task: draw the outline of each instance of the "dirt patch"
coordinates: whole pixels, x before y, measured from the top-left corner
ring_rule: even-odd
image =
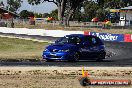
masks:
[[[46,67],[0,67],[0,88],[83,88],[79,83],[78,79],[81,75],[81,71],[82,67]],[[96,67],[87,67],[83,69],[87,70],[89,72],[91,80],[92,79],[130,79],[132,82],[132,67]],[[85,88],[132,88],[131,84],[130,86],[89,86]]]

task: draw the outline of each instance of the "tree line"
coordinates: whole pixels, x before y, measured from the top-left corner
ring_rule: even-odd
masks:
[[[69,26],[69,22],[70,20],[73,21],[91,21],[92,18],[96,17],[101,21],[102,21],[107,18],[109,17],[109,10],[112,9],[119,9],[127,6],[131,6],[132,4],[132,0],[27,0],[29,4],[34,5],[42,4],[46,2],[54,3],[57,7],[58,8],[50,13],[45,13],[41,14],[43,13],[37,14],[39,13],[35,13],[33,14],[37,17],[46,17],[51,16],[55,18],[57,20],[59,20],[60,24],[62,24],[66,26]],[[16,12],[21,6],[22,0],[7,0],[8,8],[10,10],[14,12]],[[28,16],[33,13],[26,10],[24,10],[19,13],[22,17],[26,17],[26,15]]]

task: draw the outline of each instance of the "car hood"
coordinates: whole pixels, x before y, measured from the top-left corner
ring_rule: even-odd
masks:
[[[63,50],[70,49],[76,46],[77,45],[71,44],[52,44],[48,46],[47,49],[52,49]]]

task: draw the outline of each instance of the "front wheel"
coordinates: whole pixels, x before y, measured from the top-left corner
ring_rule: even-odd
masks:
[[[78,52],[75,52],[73,56],[73,59],[68,61],[72,62],[77,62],[79,60],[80,56]]]
[[[73,56],[74,61],[78,61],[80,57],[79,53],[77,52],[75,52],[75,54]]]

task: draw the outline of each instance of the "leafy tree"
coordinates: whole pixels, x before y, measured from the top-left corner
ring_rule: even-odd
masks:
[[[34,17],[35,16],[33,12],[29,12],[29,17]]]
[[[0,3],[0,8],[4,8],[4,4],[2,0]]]
[[[109,12],[101,8],[99,8],[96,12],[96,16],[99,20],[100,21],[104,21],[107,17],[106,16],[108,13]]]
[[[21,3],[24,1],[20,0],[7,0],[7,6],[8,4],[7,9],[10,11],[15,12],[21,7]]]
[[[65,25],[69,25],[69,21],[74,14],[75,16],[76,11],[80,10],[83,4],[84,0],[67,0],[65,8],[64,16],[66,17],[64,17]]]
[[[101,18],[102,15],[102,19],[100,20],[103,20],[103,16],[104,18],[106,14],[108,18],[109,19],[113,22],[118,22],[119,18],[119,17],[118,13],[111,13],[109,12],[108,14],[107,10],[108,11],[111,9],[118,9],[132,5],[132,0],[97,0],[97,4],[99,5],[99,9],[97,11],[96,16],[100,18]],[[110,17],[112,16],[109,14],[113,14],[115,16]]]
[[[44,13],[43,16],[45,18],[49,17],[51,15],[48,13]]]
[[[105,0],[97,0],[97,2],[101,9],[102,8],[104,7]]]
[[[26,10],[22,10],[19,14],[21,15],[19,16],[26,19],[30,16],[29,15],[30,12]]]
[[[98,4],[93,1],[86,1],[83,6],[84,8],[84,15],[85,13],[84,17],[87,21],[91,21],[92,18],[96,17],[96,12],[99,8]]]
[[[64,11],[64,15],[63,13],[64,17],[63,15],[64,26],[65,25],[69,26],[69,20],[72,18],[70,17],[74,17],[73,16],[77,10],[79,10],[82,5],[84,1],[85,0],[67,0]]]
[[[57,5],[58,9],[58,19],[61,20],[62,18],[62,16],[64,12],[64,8],[66,4],[66,0],[28,0],[29,4],[35,5],[36,3],[36,5],[46,2],[44,1],[51,2]]]
[[[58,9],[58,20],[60,20],[60,23],[65,23],[66,26],[69,26],[69,21],[71,17],[78,8],[83,2],[85,0],[28,0],[29,4],[35,5],[33,4],[39,4],[45,2],[45,1],[50,2],[51,2],[57,5]]]
[[[56,10],[58,9],[54,10],[50,13],[50,17],[52,17],[56,20],[58,20],[58,10]]]
[[[34,13],[35,17],[38,18],[42,18],[43,16],[43,14],[39,13]]]
[[[122,7],[131,6],[132,4],[132,0],[97,0],[98,5],[103,8],[107,8],[118,9]]]
[[[132,6],[132,0],[121,0],[122,2],[123,4],[124,2],[124,6]]]
[[[78,21],[80,21],[78,22],[82,21],[82,13],[80,9],[79,9],[77,10],[76,10],[74,15],[72,16],[71,20]]]

